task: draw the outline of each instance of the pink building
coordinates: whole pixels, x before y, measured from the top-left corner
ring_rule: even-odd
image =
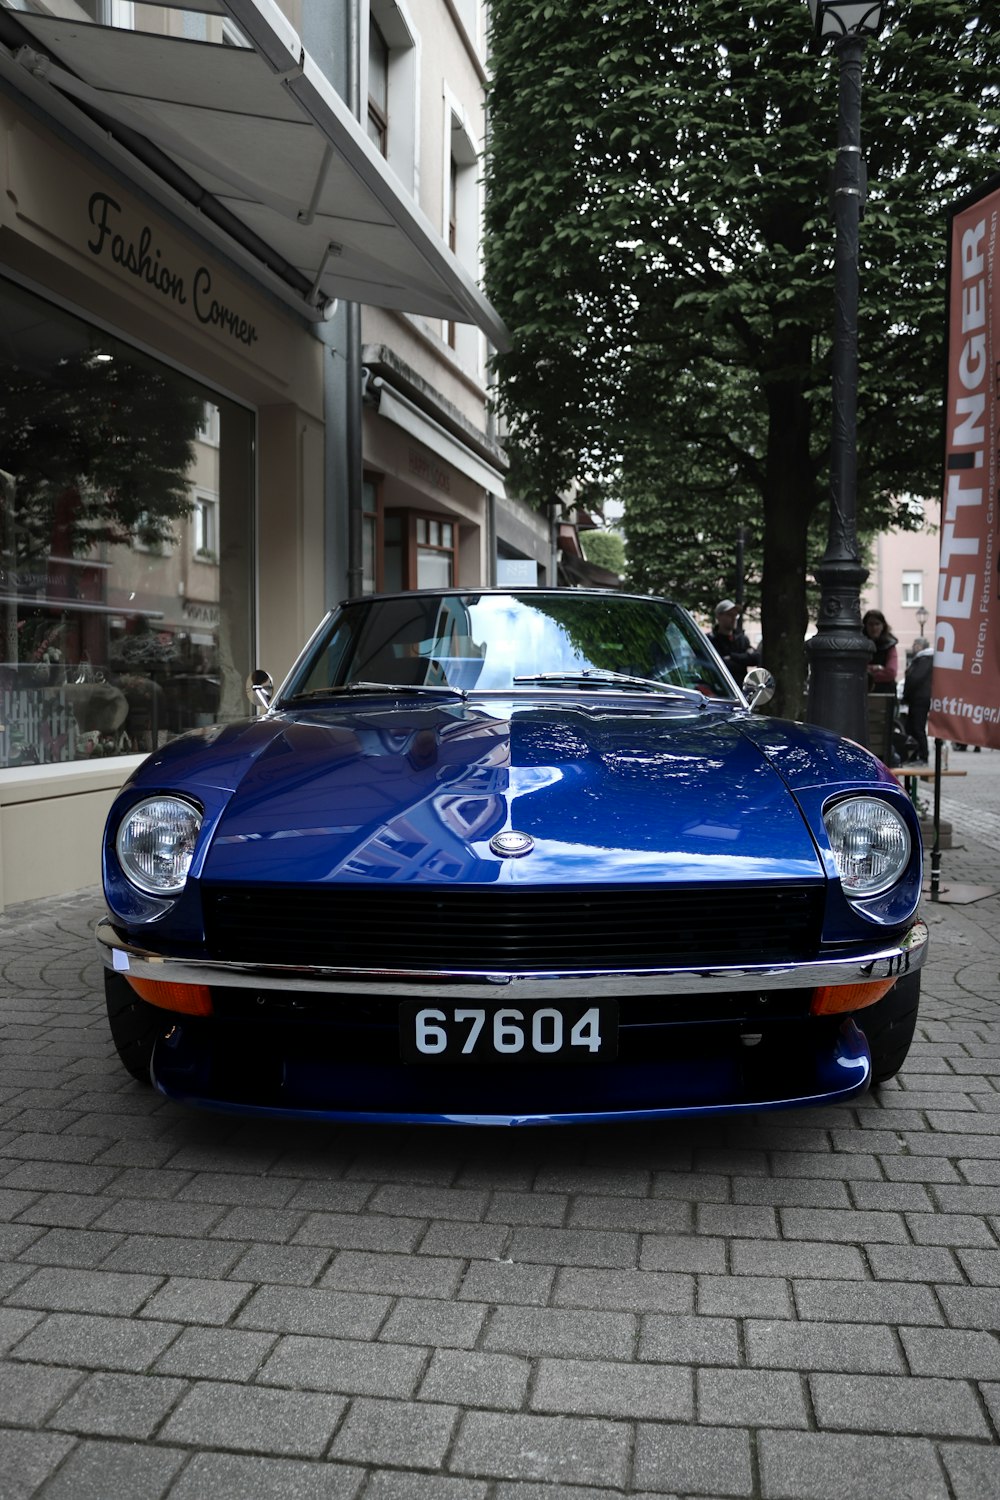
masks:
[[[924,506],[926,520],[923,528],[915,532],[892,531],[880,534],[872,544],[869,560],[869,577],[861,595],[862,612],[874,608],[882,612],[899,643],[900,671],[917,638],[921,636],[932,643],[935,623],[939,557],[939,501],[927,501]]]

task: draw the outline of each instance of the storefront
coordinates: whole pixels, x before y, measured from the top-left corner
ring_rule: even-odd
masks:
[[[18,15],[33,40],[52,49],[46,58],[11,45],[5,12],[0,62],[0,906],[96,884],[101,830],[111,798],[140,757],[179,733],[247,714],[243,680],[256,662],[280,677],[329,603],[330,504],[325,485],[324,364],[330,351],[315,333],[332,296],[357,294],[361,266],[367,294],[389,306],[426,303],[464,316],[476,297],[450,275],[357,128],[293,37],[247,0],[239,46],[198,47],[190,64],[186,41]],[[251,190],[253,169],[308,199],[308,222]],[[299,117],[275,77],[281,46],[299,59],[297,88],[312,90]],[[353,213],[403,276],[397,279],[361,243],[349,246]],[[325,191],[333,194],[343,245],[321,227]],[[97,91],[121,130],[110,132],[91,110]],[[203,139],[198,90],[220,138]],[[156,79],[156,100],[139,96],[143,71]],[[226,108],[241,122],[229,149]],[[138,94],[123,112],[119,96],[134,84]],[[135,140],[145,107],[150,140]],[[314,182],[302,179],[309,161],[317,163]],[[215,163],[197,171],[200,150]]]

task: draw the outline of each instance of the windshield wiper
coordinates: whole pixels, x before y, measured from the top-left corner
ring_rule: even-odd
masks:
[[[576,671],[554,671],[513,676],[513,683],[520,684],[559,682],[592,684],[606,683],[628,685],[666,694],[704,707],[708,701],[699,690],[656,680],[608,670],[581,669]]]
[[[357,680],[346,684],[312,689],[307,692],[295,694],[289,701],[294,703],[305,700],[334,697],[347,693],[365,693],[399,695],[445,695],[466,698],[467,694],[463,689],[445,684],[410,684],[388,683],[364,680]]]

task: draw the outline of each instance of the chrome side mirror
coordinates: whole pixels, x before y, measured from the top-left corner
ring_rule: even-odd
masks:
[[[742,690],[749,703],[751,710],[770,701],[776,691],[776,682],[774,677],[767,669],[758,666],[749,668],[745,676],[742,686]]]
[[[266,711],[269,707],[273,691],[273,684],[271,676],[267,671],[258,668],[253,670],[246,680],[245,689],[247,697],[251,703],[262,708]]]

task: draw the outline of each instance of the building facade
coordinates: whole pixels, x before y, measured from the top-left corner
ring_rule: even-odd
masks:
[[[482,7],[459,0],[414,0],[413,8],[352,1],[202,0],[196,11],[110,0],[7,0],[0,10],[0,668],[0,906],[96,883],[101,829],[111,798],[141,756],[176,734],[247,714],[243,680],[258,662],[280,679],[325,609],[349,591],[444,581],[490,583],[501,555],[544,566],[550,552],[547,523],[508,501],[487,407],[487,353],[504,331],[477,287],[483,56]]]

